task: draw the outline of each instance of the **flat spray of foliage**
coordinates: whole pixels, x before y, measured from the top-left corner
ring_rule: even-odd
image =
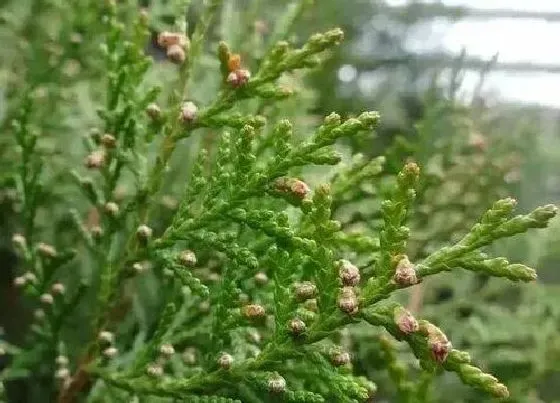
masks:
[[[11,360],[0,376],[6,385],[15,380],[40,377],[57,402],[181,401],[190,402],[367,402],[386,387],[356,374],[352,367],[353,351],[341,342],[341,333],[360,323],[386,331],[378,342],[399,402],[429,402],[431,379],[445,371],[456,373],[463,383],[494,397],[508,397],[508,387],[475,365],[467,352],[456,350],[442,328],[416,317],[392,298],[401,289],[415,286],[428,276],[460,269],[526,283],[536,280],[535,270],[482,252],[495,241],[546,226],[557,210],[550,204],[523,215],[514,215],[515,200],[497,200],[460,240],[433,251],[417,261],[407,255],[408,215],[412,212],[422,171],[415,162],[403,162],[399,174],[384,176],[384,191],[371,193],[380,200],[377,216],[382,223],[373,230],[347,231],[333,216],[332,210],[359,198],[363,184],[375,186],[384,164],[383,156],[368,161],[358,156],[344,166],[336,149],[338,141],[374,131],[381,116],[366,111],[346,120],[332,112],[310,133],[298,133],[290,121],[265,114],[273,106],[297,95],[278,80],[297,71],[319,66],[323,57],[344,39],[340,28],[313,35],[299,47],[279,40],[309,2],[295,2],[278,24],[256,65],[250,66],[224,41],[215,48],[215,63],[203,66],[204,74],[214,76],[217,88],[197,89],[197,66],[204,58],[209,30],[229,1],[207,0],[190,39],[182,22],[159,34],[157,43],[174,69],[167,69],[160,88],[147,79],[152,62],[143,49],[149,35],[150,15],[109,1],[97,6],[103,28],[96,27],[104,42],[96,54],[103,82],[103,104],[98,107],[94,130],[85,137],[86,155],[83,168],[62,169],[52,175],[50,185],[67,187],[70,180],[83,194],[55,199],[64,208],[71,239],[53,242],[59,234],[38,227],[38,213],[53,208],[43,173],[51,158],[38,149],[41,103],[36,100],[36,83],[30,83],[12,98],[10,131],[18,145],[17,166],[11,177],[18,196],[20,230],[12,236],[22,269],[14,283],[36,310],[26,338],[15,345],[2,341],[0,352]],[[188,176],[173,177],[183,196],[177,200],[167,200],[167,214],[161,206],[161,192],[172,173],[167,169],[174,155],[186,146],[193,149]],[[392,338],[407,344],[425,376],[410,376],[393,351]],[[323,184],[312,187],[303,180],[302,167],[332,166]],[[155,306],[143,307],[147,283],[156,291]],[[193,93],[204,93],[205,102],[192,98]],[[203,132],[204,141],[192,141]]]

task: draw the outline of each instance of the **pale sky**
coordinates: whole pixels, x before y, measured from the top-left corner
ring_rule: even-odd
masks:
[[[560,23],[554,23],[541,20],[501,19],[497,20],[464,20],[451,25],[440,21],[434,21],[433,43],[438,43],[440,47],[457,53],[464,47],[469,55],[482,57],[488,59],[497,53],[500,61],[508,62],[525,61],[536,63],[560,63],[560,52],[557,45],[560,34]],[[560,74],[494,72],[488,78],[486,89],[495,89],[505,98],[530,102],[535,102],[560,107]],[[492,9],[502,8],[531,11],[549,11],[560,12],[560,0],[443,0],[446,5],[466,5],[472,7]],[[476,74],[467,75],[465,82],[466,90],[476,82]],[[407,4],[407,0],[388,0],[388,4],[397,5]],[[418,41],[424,44],[428,41]]]

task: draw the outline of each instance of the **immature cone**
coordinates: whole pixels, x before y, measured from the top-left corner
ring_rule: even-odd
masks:
[[[395,322],[400,330],[406,334],[408,334],[419,331],[419,325],[417,321],[411,313],[407,310],[401,307],[400,307],[395,310],[394,317]]]
[[[57,295],[63,295],[65,292],[65,286],[61,283],[56,283],[52,285],[51,290],[52,294]]]
[[[39,243],[37,248],[38,252],[41,256],[46,257],[52,258],[56,256],[57,254],[56,249],[51,245],[49,245],[45,243]]]
[[[268,279],[267,275],[263,272],[259,272],[255,274],[254,279],[256,284],[260,286],[263,286],[267,284],[268,280]]]
[[[298,336],[304,333],[306,329],[306,324],[301,319],[297,318],[295,318],[290,321],[288,325],[289,332],[296,336]]]
[[[52,305],[54,301],[54,299],[52,295],[47,293],[40,295],[40,302],[46,305]]]
[[[158,45],[164,48],[168,48],[171,46],[176,45],[189,49],[189,40],[186,35],[180,33],[176,33],[165,31],[159,34],[157,40]]]
[[[347,364],[350,363],[351,359],[350,354],[347,352],[336,349],[331,352],[330,357],[332,364],[336,366],[342,366]]]
[[[178,64],[182,64],[185,60],[186,58],[186,54],[183,48],[179,45],[171,45],[167,50],[167,56],[171,62]]]
[[[159,106],[155,103],[150,103],[146,108],[145,113],[153,120],[158,120],[161,116],[161,110]]]
[[[70,374],[70,373],[69,369],[64,367],[59,369],[55,372],[55,378],[59,380],[64,380],[69,378]]]
[[[149,376],[154,377],[159,377],[163,376],[163,369],[160,365],[156,364],[151,364],[147,366],[146,371]]]
[[[277,374],[268,379],[268,390],[273,393],[281,393],[285,391],[286,389],[286,383],[285,379],[281,376]]]
[[[413,285],[418,283],[418,279],[416,275],[416,271],[414,266],[409,260],[407,256],[403,256],[396,266],[395,273],[393,277],[393,281],[397,284],[404,287]]]
[[[295,286],[295,293],[296,299],[300,302],[302,302],[315,297],[317,289],[315,285],[309,281],[305,281]]]
[[[353,315],[357,313],[359,308],[359,303],[354,291],[351,287],[344,287],[341,291],[341,293],[338,299],[338,307],[344,312],[348,314]]]
[[[109,134],[104,134],[101,139],[101,143],[107,148],[114,148],[116,144],[116,139],[113,135]]]
[[[25,286],[27,282],[27,279],[24,277],[26,276],[19,276],[15,278],[14,279],[13,283],[15,287],[19,288]]]
[[[114,339],[114,334],[108,331],[101,331],[98,336],[98,340],[102,342],[110,344],[113,343]]]
[[[446,335],[436,326],[426,321],[421,321],[420,330],[423,334],[427,336],[427,342],[429,347],[432,354],[433,359],[439,363],[443,363],[452,349],[452,344],[448,340]]]
[[[56,357],[55,362],[57,366],[61,367],[65,367],[68,365],[69,361],[67,357],[63,355],[60,355]]]
[[[24,275],[25,281],[31,283],[36,283],[37,281],[37,279],[36,275],[30,272],[26,272]]]
[[[89,154],[86,158],[85,162],[85,166],[90,169],[95,169],[99,168],[103,166],[105,162],[105,151],[103,150],[96,150]]]
[[[179,260],[181,264],[187,267],[193,267],[197,264],[197,259],[195,253],[191,250],[185,250],[181,252],[179,256]]]
[[[105,212],[110,216],[112,217],[116,217],[118,215],[119,211],[119,207],[117,203],[113,202],[107,202],[104,207]]]
[[[198,110],[197,106],[192,102],[191,101],[187,101],[182,104],[180,116],[181,120],[185,123],[189,123],[195,120]]]
[[[241,87],[247,84],[251,76],[251,74],[248,70],[244,69],[239,69],[229,73],[227,77],[227,83],[231,85],[232,87],[237,88]]]
[[[266,313],[265,309],[263,306],[256,304],[250,304],[245,306],[244,306],[242,310],[244,316],[249,319],[260,319],[265,317]]]
[[[226,370],[230,369],[233,363],[233,358],[230,354],[226,353],[224,353],[219,357],[218,362],[218,364],[221,368]]]
[[[108,358],[112,358],[116,356],[118,353],[118,349],[114,347],[110,347],[103,350],[103,355]]]
[[[360,280],[360,272],[357,267],[347,260],[341,260],[339,270],[339,276],[344,286],[355,286],[359,284]]]
[[[24,236],[21,234],[17,233],[12,236],[12,242],[15,247],[21,250],[22,250],[26,248],[26,240]]]
[[[160,346],[160,350],[159,350],[162,355],[166,357],[171,357],[175,352],[174,347],[170,344],[164,344]]]
[[[181,356],[182,359],[185,364],[190,365],[194,365],[196,362],[196,352],[194,348],[190,347],[184,350]]]
[[[145,225],[142,225],[137,228],[136,234],[139,240],[144,241],[145,241],[149,240],[152,236],[153,232],[151,228]]]

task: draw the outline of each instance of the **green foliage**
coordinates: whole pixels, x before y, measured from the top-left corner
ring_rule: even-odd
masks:
[[[153,3],[151,13],[139,12],[135,4],[110,2],[49,3],[31,13],[64,12],[54,25],[23,19],[29,26],[23,38],[39,50],[48,30],[63,50],[56,61],[76,60],[84,70],[76,83],[58,77],[58,69],[42,75],[29,68],[25,81],[14,80],[2,133],[18,152],[6,157],[5,188],[14,190],[18,232],[11,238],[20,260],[14,284],[35,312],[24,338],[2,343],[0,352],[11,360],[0,376],[7,389],[20,379],[29,382],[28,401],[111,401],[264,402],[361,402],[396,388],[397,402],[436,402],[432,386],[444,372],[455,373],[462,383],[486,395],[505,398],[510,394],[506,385],[476,366],[468,353],[452,348],[452,338],[429,320],[417,320],[399,301],[402,289],[422,285],[430,277],[458,269],[517,282],[533,282],[535,270],[491,254],[487,248],[496,241],[547,226],[557,211],[551,204],[514,217],[515,200],[505,197],[489,207],[482,198],[467,213],[477,215],[471,229],[459,200],[459,228],[425,227],[435,210],[445,212],[454,207],[447,198],[435,200],[434,192],[449,196],[449,186],[462,186],[467,163],[444,158],[456,145],[446,141],[429,150],[430,137],[442,124],[440,112],[450,106],[442,102],[417,128],[424,143],[398,142],[386,155],[370,159],[354,153],[345,167],[342,143],[372,137],[381,120],[378,112],[364,112],[345,119],[333,112],[320,122],[306,120],[312,93],[300,95],[282,83],[301,83],[304,71],[322,67],[326,57],[344,38],[340,28],[312,35],[299,46],[283,40],[310,6],[308,1],[292,1],[268,38],[253,31],[254,49],[242,41],[244,24],[231,21],[255,18],[259,7],[243,11],[229,1],[205,1],[192,28],[179,12],[192,2]],[[413,376],[388,335],[406,344],[421,366]],[[156,64],[144,51],[152,28],[158,27],[157,43],[167,60]],[[374,375],[362,364],[368,354],[361,354],[364,331],[377,356]],[[52,86],[54,95],[46,112],[37,98],[37,90]],[[14,40],[19,39],[19,17],[6,14]],[[80,31],[78,50],[65,42],[73,29]],[[475,196],[488,195],[491,184],[485,183],[470,190]],[[67,90],[84,102],[78,106],[59,95]],[[379,372],[387,370],[391,382],[372,382]],[[434,160],[443,172],[421,172],[422,167],[434,168]],[[447,124],[456,125],[454,112],[445,114]],[[75,149],[87,155],[81,167]]]

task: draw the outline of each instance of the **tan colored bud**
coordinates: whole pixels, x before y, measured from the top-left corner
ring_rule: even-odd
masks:
[[[317,290],[316,286],[312,282],[306,281],[295,286],[295,295],[297,300],[301,302],[315,297]]]
[[[265,272],[259,272],[255,274],[254,279],[256,284],[260,286],[263,286],[267,284],[268,282],[268,278]]]
[[[167,56],[169,60],[176,64],[183,64],[186,59],[186,54],[184,50],[181,46],[177,45],[171,45],[167,50]]]
[[[285,392],[286,388],[286,383],[285,379],[281,376],[276,374],[277,375],[275,375],[268,379],[267,386],[268,384],[268,390],[273,393],[281,393]]]
[[[109,347],[104,350],[103,351],[103,355],[108,358],[114,358],[118,353],[118,349],[114,347]]]
[[[150,103],[146,108],[145,112],[150,118],[154,120],[158,120],[161,116],[161,110],[159,106],[155,103]]]
[[[187,267],[193,267],[197,264],[197,260],[196,255],[192,250],[183,250],[179,255],[179,260],[181,264]]]
[[[55,378],[59,380],[65,380],[69,378],[70,377],[70,373],[69,369],[64,367],[59,369],[55,372]]]
[[[232,87],[237,88],[243,86],[248,83],[249,80],[251,76],[251,74],[248,70],[244,69],[238,69],[240,70],[233,71],[229,73],[227,77],[227,81]]]
[[[266,314],[265,308],[263,306],[256,304],[251,304],[244,306],[242,310],[244,316],[249,319],[263,318]]]
[[[113,135],[109,134],[104,134],[101,139],[101,143],[107,148],[114,148],[116,145],[116,139]]]
[[[226,370],[230,369],[233,363],[233,358],[230,354],[226,353],[222,353],[218,360],[218,364],[221,368]]]
[[[35,283],[37,282],[37,278],[35,274],[29,271],[24,274],[24,278],[25,278],[27,282],[31,283]]]
[[[358,312],[359,306],[358,300],[353,289],[350,287],[344,287],[341,291],[341,293],[338,299],[338,307],[344,312],[350,315],[354,315]]]
[[[136,233],[138,238],[143,241],[146,241],[152,237],[153,232],[151,228],[145,225],[140,225],[137,229]]]
[[[107,214],[112,217],[116,217],[119,213],[119,207],[117,203],[113,202],[107,202],[104,207],[104,209]]]
[[[350,355],[348,352],[342,351],[338,349],[334,349],[331,353],[330,356],[331,362],[336,366],[342,366],[347,364],[350,363],[351,359]]]
[[[188,49],[190,45],[190,42],[187,36],[183,34],[165,31],[158,34],[157,42],[159,46],[167,49],[172,46],[178,46],[182,48]]]
[[[174,347],[170,344],[164,344],[162,345],[161,345],[159,350],[162,355],[168,357],[172,356],[175,352]]]
[[[190,347],[184,350],[181,356],[182,359],[185,364],[190,365],[194,365],[196,362],[196,351],[194,348]]]
[[[51,288],[51,292],[55,295],[63,295],[65,292],[65,286],[61,283],[54,283]]]
[[[339,268],[339,276],[344,286],[355,286],[359,284],[360,280],[360,272],[357,267],[347,260],[341,260]]]
[[[86,158],[85,162],[85,166],[90,169],[97,169],[103,166],[105,162],[105,154],[104,150],[96,150],[89,154]]]
[[[47,293],[40,295],[40,302],[46,305],[52,305],[54,301],[54,299],[52,295]]]
[[[45,257],[54,258],[57,254],[56,249],[51,245],[44,243],[39,243],[37,249],[39,254]]]
[[[414,265],[410,262],[407,256],[403,256],[398,263],[396,267],[394,276],[393,277],[393,281],[397,284],[404,287],[413,285],[418,283],[416,272]]]
[[[186,101],[188,102],[184,102],[181,108],[181,112],[180,116],[181,120],[185,123],[189,123],[195,120],[197,113],[198,109],[196,105],[192,102],[190,101]]]
[[[114,341],[114,335],[112,332],[106,331],[101,331],[98,336],[98,340],[105,343],[112,344]]]
[[[27,281],[27,279],[23,276],[19,276],[14,279],[13,283],[15,287],[20,288],[26,285]]]
[[[157,378],[163,376],[163,369],[160,365],[154,364],[149,364],[146,369],[146,372],[149,376]]]
[[[21,234],[17,233],[12,236],[12,242],[15,247],[21,250],[22,250],[26,248],[26,240],[24,236]]]
[[[411,313],[407,310],[401,307],[395,310],[394,316],[394,320],[401,332],[408,334],[419,331],[419,325],[417,321]]]
[[[306,324],[301,319],[297,318],[290,320],[288,327],[289,331],[294,335],[298,336],[304,333],[306,329]]]
[[[69,361],[67,357],[63,355],[60,355],[56,357],[55,362],[57,366],[61,367],[65,367],[68,365]]]

